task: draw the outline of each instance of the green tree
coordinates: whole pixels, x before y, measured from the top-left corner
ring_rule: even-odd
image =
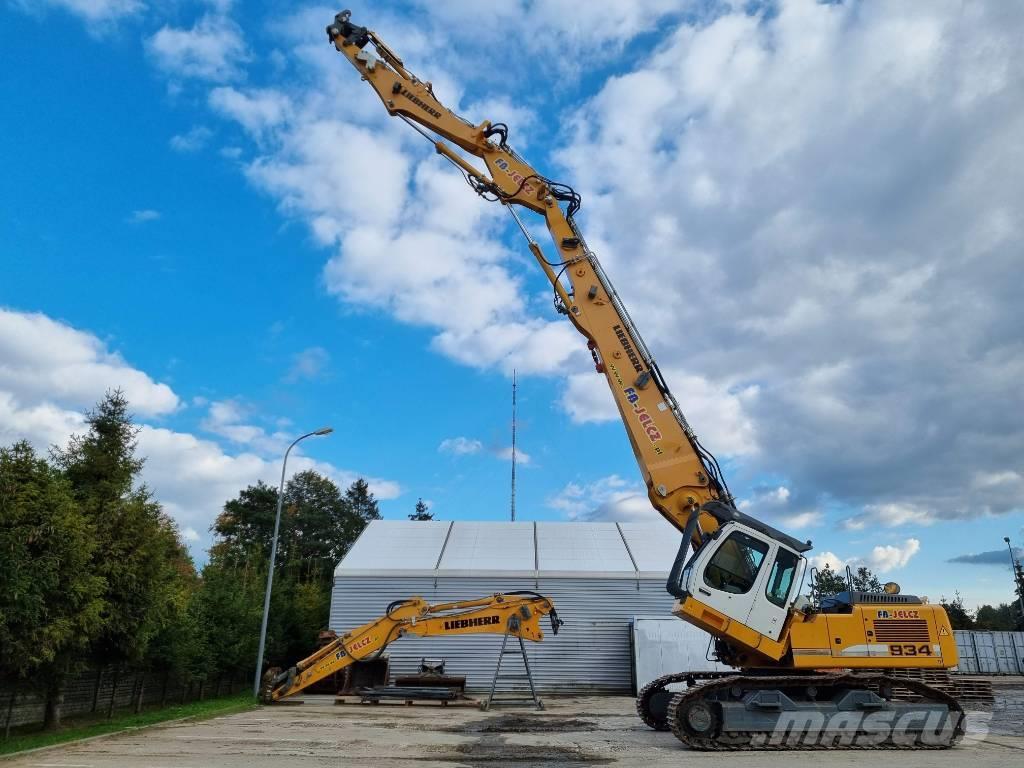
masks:
[[[428,511],[428,506],[421,497],[416,504],[414,514],[407,515],[409,519],[415,521],[429,521],[434,519],[434,514]]]
[[[828,597],[848,590],[848,584],[846,578],[838,574],[826,563],[816,571],[814,586],[815,597],[819,599],[823,597]]]
[[[331,480],[311,470],[297,473],[286,485],[282,511],[276,564],[279,569],[298,573],[301,580],[331,579],[334,568],[364,528],[368,519],[379,519],[376,503],[364,480],[356,480],[343,495]],[[227,565],[238,566],[253,562],[258,568],[269,559],[277,502],[277,491],[260,482],[241,491],[238,497],[228,501],[212,527],[217,539],[211,551]]]
[[[859,566],[854,573],[852,580],[854,590],[866,592],[877,593],[883,592],[883,586],[879,579],[865,566]]]
[[[345,498],[353,513],[365,522],[381,519],[378,503],[365,480],[358,477],[348,488],[345,493]]]
[[[356,480],[343,495],[333,481],[310,470],[297,474],[286,484],[267,636],[266,658],[273,667],[289,664],[312,651],[318,631],[327,624],[334,569],[370,519],[379,519],[376,501],[364,480]],[[204,569],[199,598],[203,620],[208,627],[206,643],[220,668],[246,667],[254,662],[278,492],[260,483],[242,490],[236,498],[228,501],[212,527],[216,537],[209,564]]]
[[[226,502],[221,513],[216,519],[211,529],[216,538],[211,551],[211,556],[215,556],[222,564],[237,567],[243,566],[251,560],[255,562],[265,562],[269,559],[278,495],[277,490],[260,481],[240,491],[237,497]]]
[[[974,629],[974,619],[971,614],[965,607],[960,592],[956,590],[954,599],[948,602],[945,597],[940,598],[940,603],[945,610],[950,621],[951,625],[954,630],[967,630]]]
[[[20,442],[8,449],[0,449],[0,585],[0,674],[9,679],[29,676],[45,685],[47,726],[58,727],[64,678],[74,670],[79,656],[102,624],[104,580],[92,572],[91,563],[95,545],[90,524],[75,502],[66,481],[45,460],[38,458],[27,442]]]
[[[977,609],[975,621],[975,629],[993,631],[1012,631],[1015,626],[1015,619],[1013,611],[1010,605],[1005,602],[997,606],[983,605]]]
[[[201,583],[191,606],[191,612],[201,631],[201,643],[207,654],[205,664],[197,663],[191,671],[199,677],[214,670],[252,669],[255,664],[266,574],[266,570],[232,566],[215,557],[203,568]],[[281,606],[276,602],[271,613],[272,618],[279,617]],[[279,595],[278,583],[275,582],[274,594]]]
[[[182,581],[191,578],[192,567],[174,525],[144,485],[136,484],[144,460],[136,455],[139,428],[133,424],[126,397],[118,390],[109,392],[87,417],[88,432],[73,437],[65,450],[53,449],[54,461],[61,467],[77,503],[91,525],[95,540],[89,569],[105,582],[102,626],[91,636],[90,649],[95,662],[101,664],[143,664],[152,638],[179,619],[183,610]]]

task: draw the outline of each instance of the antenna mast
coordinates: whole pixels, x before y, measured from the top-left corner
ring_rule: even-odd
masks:
[[[512,434],[511,457],[512,464],[511,471],[511,520],[514,522],[516,518],[516,457],[516,390],[517,386],[516,379],[516,371],[513,369],[512,394]]]

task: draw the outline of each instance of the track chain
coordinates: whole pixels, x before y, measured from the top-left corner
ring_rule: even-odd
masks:
[[[651,681],[640,690],[636,699],[636,707],[638,715],[647,726],[655,730],[662,731],[670,730],[667,719],[659,717],[651,711],[650,706],[654,695],[662,691],[673,683],[685,682],[690,683],[700,679],[713,679],[739,676],[739,672],[718,672],[714,673],[700,672],[683,672],[665,675]]]
[[[964,734],[965,725],[962,708],[955,698],[918,681],[894,678],[886,675],[842,674],[779,676],[748,676],[734,675],[725,679],[708,678],[706,673],[679,673],[654,680],[651,685],[667,678],[674,678],[661,685],[692,679],[705,681],[673,696],[669,705],[667,723],[674,735],[690,748],[705,751],[773,750],[938,749],[950,748],[960,741]],[[701,737],[685,732],[682,727],[681,711],[689,704],[704,697],[710,692],[741,683],[745,691],[755,688],[781,688],[812,685],[818,688],[839,686],[871,689],[881,686],[902,687],[926,699],[945,703],[952,712],[961,715],[948,744],[924,744],[917,741],[907,744],[893,742],[891,737],[876,743],[834,744],[803,743],[795,744],[753,744],[754,737],[765,734],[758,731],[724,732],[712,737]],[[858,732],[852,741],[861,742],[860,736],[878,736],[867,732]]]

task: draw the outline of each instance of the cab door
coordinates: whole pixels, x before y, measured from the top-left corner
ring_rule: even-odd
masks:
[[[773,543],[768,562],[772,563],[762,568],[762,575],[755,588],[757,593],[753,600],[746,622],[750,628],[777,641],[781,634],[789,613],[789,604],[802,575],[804,559],[795,553],[777,543]]]
[[[759,591],[757,587],[763,566],[773,552],[774,545],[748,529],[734,524],[723,530],[725,535],[721,537],[714,549],[701,556],[695,567],[689,592],[698,600],[734,620],[746,624]]]

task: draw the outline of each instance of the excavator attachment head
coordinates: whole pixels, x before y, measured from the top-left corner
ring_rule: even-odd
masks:
[[[553,605],[552,606],[549,616],[553,634],[557,635],[560,628],[566,623],[561,619],[560,619]]]
[[[259,702],[263,704],[272,704],[274,700],[272,694],[277,678],[281,672],[280,668],[272,667],[267,670],[263,676],[260,687],[258,697]]]
[[[346,44],[354,44],[361,48],[369,42],[369,32],[367,28],[350,23],[351,11],[345,10],[336,15],[334,22],[325,29],[330,43],[334,44],[338,37],[343,38]]]

